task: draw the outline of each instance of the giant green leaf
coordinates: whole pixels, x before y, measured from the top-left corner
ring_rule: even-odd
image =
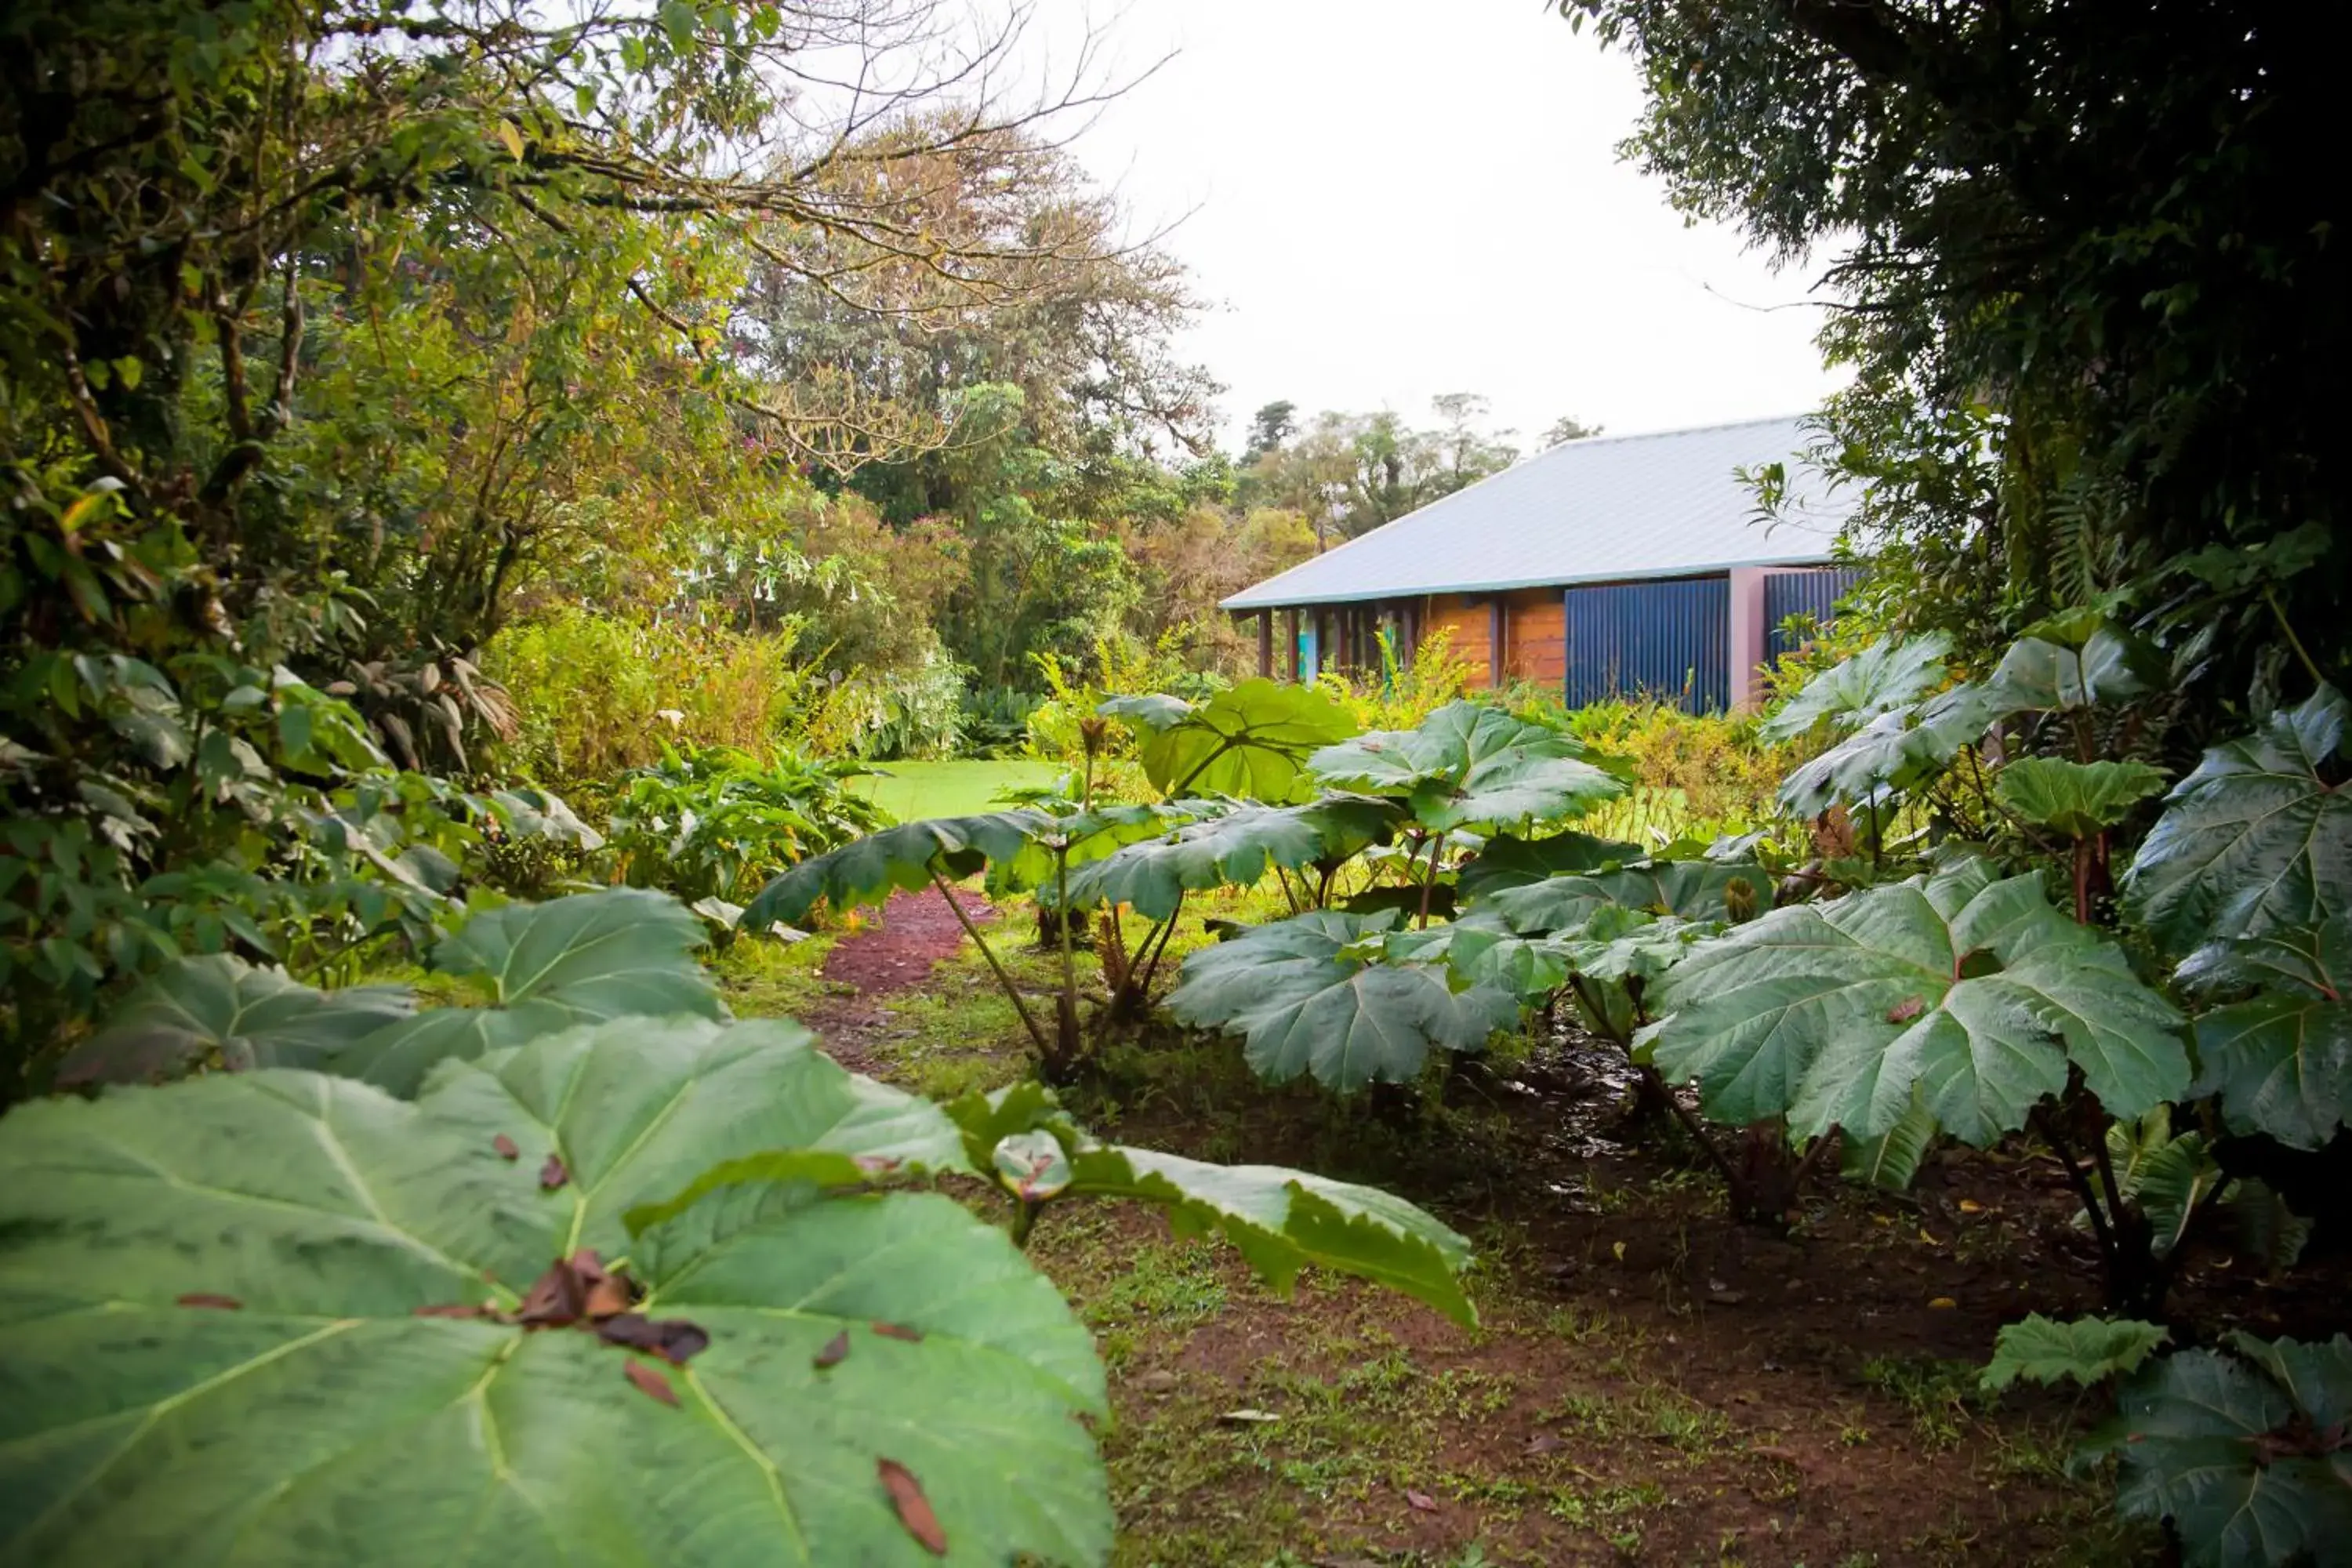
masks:
[[[2116,1173],[2118,1194],[2139,1210],[2150,1226],[2149,1251],[2157,1259],[2168,1257],[2180,1245],[2207,1204],[2221,1189],[2226,1178],[2201,1132],[2174,1133],[2169,1105],[2158,1106],[2135,1121],[2117,1121],[2105,1131],[2109,1164]],[[2075,1224],[2088,1228],[2088,1215],[2077,1213]]]
[[[2011,646],[1987,684],[1990,693],[2005,710],[2056,711],[2077,710],[2139,696],[2155,687],[2160,659],[2142,638],[2104,621],[2088,630],[2053,627],[2051,637],[2027,636]]]
[[[1228,795],[1276,805],[1291,800],[1302,779],[1301,764],[1309,752],[1355,733],[1358,726],[1343,707],[1318,689],[1259,678],[1244,680],[1197,705],[1182,705],[1170,698],[1115,699],[1102,710],[1132,721],[1139,731],[1140,756],[1148,777],[1165,795]]]
[[[1316,752],[1307,766],[1330,787],[1402,797],[1423,827],[1433,830],[1513,828],[1565,819],[1624,793],[1625,784],[1596,764],[1588,750],[1572,736],[1489,706],[1459,700],[1434,711],[1412,730],[1370,732]]]
[[[1193,710],[1193,704],[1183,699],[1163,692],[1109,697],[1098,704],[1096,710],[1098,716],[1125,720],[1147,732],[1155,733],[1163,731],[1189,717]]]
[[[947,1197],[908,1193],[814,1202],[792,1188],[732,1188],[642,1237],[630,1253],[646,1319],[690,1323],[709,1344],[673,1367],[572,1327],[417,1314],[517,1300],[566,1247],[622,1246],[614,1203],[677,1167],[692,1142],[714,1157],[771,1136],[816,1131],[847,1147],[905,1147],[903,1118],[859,1123],[863,1097],[794,1037],[631,1020],[464,1067],[415,1104],[346,1079],[278,1070],[19,1107],[0,1123],[0,1558],[50,1565],[632,1563],[733,1565],[932,1563],[891,1500],[896,1469],[919,1486],[955,1563],[1104,1562],[1113,1529],[1101,1468],[1080,1418],[1107,1415],[1100,1373],[1083,1326],[1004,1238]],[[478,1112],[502,1093],[528,1158],[503,1159]],[[680,1100],[678,1068],[698,1052],[717,1081]],[[583,1175],[547,1192],[540,1138]],[[627,1064],[646,1047],[659,1066],[640,1080]]]
[[[471,979],[488,991],[490,1006],[431,1008],[379,1029],[319,1064],[404,1094],[413,1093],[430,1068],[445,1059],[471,1058],[571,1024],[635,1016],[724,1017],[727,1010],[693,953],[705,942],[700,920],[672,897],[641,889],[620,889],[483,911],[435,948],[429,961],[435,971]]]
[[[322,992],[298,983],[278,970],[254,967],[229,954],[181,959],[152,978],[100,1031],[73,1051],[59,1069],[61,1084],[160,1080],[210,1059],[227,1068],[331,1066],[343,1050],[415,1011],[406,987],[381,985]]]
[[[2133,1371],[2169,1338],[2168,1331],[2158,1325],[2130,1320],[2085,1319],[2056,1321],[2036,1313],[1999,1330],[1994,1355],[1979,1378],[1982,1387],[1996,1392],[2022,1378],[2043,1385],[2065,1380],[2089,1385]]]
[[[1216,1233],[1230,1240],[1276,1289],[1286,1292],[1303,1266],[1316,1266],[1365,1278],[1427,1302],[1461,1322],[1475,1322],[1475,1312],[1461,1289],[1457,1274],[1471,1260],[1466,1240],[1412,1205],[1379,1190],[1279,1167],[1216,1165],[1136,1147],[1098,1145],[1079,1148],[1071,1157],[1072,1182],[1066,1194],[1123,1197],[1150,1202],[1167,1209],[1180,1235]]]
[[[626,1247],[628,1210],[677,1195],[710,1171],[779,1150],[842,1157],[841,1180],[854,1180],[869,1167],[967,1172],[960,1134],[938,1107],[901,1090],[848,1073],[814,1047],[809,1031],[785,1020],[725,1024],[681,1017],[623,1020],[560,1031],[518,1047],[442,1067],[418,1099],[440,1121],[488,1144],[505,1135],[535,1170],[549,1153],[563,1159],[568,1178],[553,1200],[566,1211],[568,1243],[618,1253]]]
[[[1933,1115],[1915,1091],[1913,1101],[1904,1114],[1885,1131],[1874,1137],[1844,1136],[1840,1148],[1841,1174],[1851,1181],[1886,1191],[1900,1192],[1909,1188],[1941,1130]]]
[[[1568,981],[1569,967],[1549,943],[1514,932],[1497,920],[1475,914],[1423,930],[1390,931],[1381,943],[1382,957],[1390,963],[1443,963],[1459,988],[1489,985],[1506,991],[1527,1007],[1540,1005]]]
[[[2276,931],[2267,936],[2209,944],[2186,960],[2176,975],[2185,989],[2207,993],[2260,986],[2259,994],[2207,1010],[2195,1022],[2199,1073],[2191,1093],[2220,1095],[2223,1118],[2232,1131],[2266,1134],[2296,1148],[2317,1149],[2329,1142],[2352,1114],[2352,1005],[2346,990],[2352,982],[2352,916],[2339,914],[2315,927]]]
[[[1428,1302],[1464,1322],[1476,1319],[1457,1279],[1471,1260],[1467,1241],[1417,1206],[1381,1191],[1279,1167],[1217,1165],[1130,1147],[1103,1144],[1076,1126],[1045,1087],[1030,1081],[984,1095],[970,1093],[944,1109],[964,1131],[968,1153],[977,1164],[1025,1138],[1047,1136],[1065,1154],[1068,1174],[1055,1199],[1097,1196],[1124,1197],[1162,1205],[1181,1233],[1220,1233],[1234,1244],[1260,1276],[1286,1293],[1303,1267],[1314,1266],[1370,1279]]]
[[[1392,929],[1394,912],[1368,916],[1317,911],[1255,928],[1186,957],[1182,982],[1167,999],[1171,1012],[1181,1023],[1244,1036],[1246,1061],[1262,1077],[1279,1083],[1306,1073],[1343,1093],[1376,1080],[1404,1081],[1418,1075],[1431,1050],[1479,1050],[1493,1033],[1516,1022],[1519,1005],[1508,994],[1489,985],[1452,991],[1443,966],[1383,963],[1359,945]]]
[[[2352,791],[2343,787],[2341,749],[2352,705],[2332,689],[2322,687],[2296,709],[2276,711],[2257,732],[2212,749],[2167,798],[2166,809],[2137,853],[2123,883],[2125,911],[2176,952],[2218,939],[2257,936],[2286,927],[2311,925],[2352,909]]]
[[[1506,888],[1523,886],[1558,876],[1612,870],[1647,858],[1647,852],[1641,846],[1601,838],[1572,830],[1540,838],[1524,839],[1507,834],[1492,837],[1457,875],[1459,892],[1465,900],[1475,900]]]
[[[1339,801],[1299,806],[1240,805],[1221,816],[1183,824],[1163,837],[1129,844],[1072,871],[1066,897],[1073,907],[1126,903],[1153,921],[1171,919],[1181,894],[1221,887],[1255,885],[1276,865],[1292,870],[1361,847],[1358,832],[1368,816],[1392,816],[1394,808],[1384,803]]]
[[[1596,1035],[1630,1047],[1661,976],[1693,952],[1696,943],[1722,930],[1721,922],[1688,921],[1606,902],[1592,910],[1580,924],[1547,938],[1541,944],[1570,973],[1569,993],[1587,1027]]]
[[[970,1093],[943,1109],[963,1142],[952,1158],[931,1136],[928,1122],[919,1140],[858,1137],[849,1140],[863,1152],[855,1162],[801,1146],[722,1162],[669,1201],[638,1209],[625,1217],[634,1229],[691,1214],[722,1188],[784,1183],[837,1185],[921,1172],[987,1170],[1017,1198],[1042,1203],[1092,1197],[1124,1198],[1166,1208],[1181,1235],[1216,1233],[1233,1242],[1263,1279],[1286,1294],[1303,1268],[1313,1266],[1367,1279],[1421,1299],[1466,1323],[1476,1319],[1457,1279],[1471,1258],[1465,1239],[1415,1205],[1377,1190],[1279,1167],[1219,1165],[1100,1142],[1076,1125],[1046,1087],[1032,1080],[987,1094]],[[1041,1192],[1040,1172],[1053,1173]]]
[[[2050,908],[2034,876],[2003,879],[1974,858],[1941,871],[1825,903],[1784,907],[1706,944],[1667,975],[1655,1011],[1670,1012],[1646,1042],[1656,1067],[1673,1080],[1696,1079],[1709,1115],[1741,1123],[1785,1114],[1800,1134],[1820,1136],[1835,1125],[1865,1139],[1893,1129],[1917,1098],[1951,1134],[1979,1147],[2021,1126],[2036,1102],[2064,1089],[2071,1062],[2112,1114],[2132,1118],[2186,1091],[2190,1074],[2177,1013],[2137,979],[2116,945]]]
[[[1816,816],[1836,805],[1856,806],[1881,800],[1890,791],[1906,791],[1937,774],[2003,713],[1981,688],[1963,683],[1914,706],[1887,710],[1791,773],[1783,783],[1779,796],[1784,807],[1798,816]]]
[[[800,926],[820,901],[837,910],[885,901],[894,889],[919,890],[930,885],[935,867],[952,879],[970,876],[990,862],[1010,860],[1053,824],[1051,814],[1033,807],[901,824],[797,864],[767,884],[746,909],[741,922],[745,930],[765,930],[772,921]]]
[[[2050,828],[2074,838],[2088,839],[2125,820],[2140,801],[2163,791],[2165,774],[2142,762],[2104,760],[2087,763],[2052,758],[2028,757],[2004,766],[1995,781],[1994,795],[2002,806],[2028,824]]]
[[[2092,1449],[2117,1456],[2116,1508],[2127,1517],[2169,1521],[2177,1534],[2185,1568],[2249,1568],[2255,1564],[2309,1563],[2323,1568],[2346,1562],[2352,1535],[2352,1451],[2332,1437],[2352,1415],[2352,1340],[2340,1333],[2328,1342],[2264,1342],[2234,1332],[2227,1338],[2231,1352],[2192,1349],[2158,1359],[2127,1376],[2118,1391],[2119,1413]]]
[[[1601,909],[1612,906],[1696,920],[1741,918],[1771,908],[1776,893],[1775,880],[1759,868],[1705,861],[1643,861],[1613,869],[1579,875],[1567,875],[1493,892],[1473,906],[1492,911],[1513,930],[1524,932],[1572,931]]]
[[[1945,680],[1950,643],[1942,633],[1906,638],[1886,637],[1812,678],[1793,698],[1759,727],[1765,739],[1777,742],[1800,737],[1826,721],[1838,730],[1853,730],[1891,710],[1910,707]]]
[[[1652,910],[1613,904],[1598,908],[1574,927],[1554,933],[1547,944],[1574,973],[1591,982],[1648,988],[1692,953],[1696,945],[1722,931],[1721,922],[1658,914]]]

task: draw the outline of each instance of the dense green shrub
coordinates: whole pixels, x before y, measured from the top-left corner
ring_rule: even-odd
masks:
[[[486,671],[505,687],[515,705],[518,733],[506,760],[523,775],[556,783],[606,779],[625,769],[656,763],[665,741],[757,751],[787,741],[803,728],[823,689],[796,651],[801,629],[795,624],[755,633],[626,619],[574,605],[560,605],[502,633],[485,652]]]
[[[675,749],[664,743],[658,763],[625,773],[614,789],[606,846],[614,879],[633,886],[658,888],[693,903],[714,899],[731,905],[790,866],[877,829],[885,819],[865,797],[845,787],[865,770],[852,763],[814,760],[782,750],[761,758],[726,747]]]

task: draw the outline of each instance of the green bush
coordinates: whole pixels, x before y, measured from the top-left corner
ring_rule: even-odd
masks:
[[[853,763],[814,760],[781,750],[762,760],[728,747],[677,750],[664,744],[659,763],[624,775],[614,790],[607,843],[615,879],[635,886],[663,889],[690,901],[716,899],[735,903],[786,868],[879,828],[884,819],[871,803],[845,785],[865,770]]]
[[[607,778],[623,769],[654,764],[665,741],[760,751],[801,734],[824,691],[799,654],[797,624],[760,633],[670,624],[644,625],[573,605],[562,605],[500,634],[485,652],[486,670],[504,686],[514,702],[518,733],[506,760],[525,776],[556,783]]]

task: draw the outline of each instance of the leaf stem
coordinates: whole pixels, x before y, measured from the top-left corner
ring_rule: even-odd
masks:
[[[1683,1104],[1673,1087],[1667,1084],[1653,1067],[1637,1063],[1638,1069],[1647,1079],[1658,1096],[1726,1182],[1736,1202],[1745,1203],[1748,1184],[1732,1166],[1705,1130],[1703,1122]]]
[[[926,870],[966,933],[973,941],[1002,988],[1012,1002],[1041,1055],[1050,1053],[1050,1047],[1043,1031],[1031,1013],[1013,981],[955,897],[951,887],[943,877],[934,861],[926,863]]]
[[[1442,851],[1446,834],[1442,831],[1432,840],[1427,870],[1423,882],[1419,909],[1417,929],[1425,930],[1429,921],[1433,887],[1442,857]]]
[[[1135,989],[1139,999],[1149,1002],[1150,985],[1161,957],[1165,952],[1181,912],[1184,893],[1181,889],[1176,905],[1170,917],[1159,929],[1159,940]],[[1148,945],[1151,938],[1148,935],[1146,941]]]
[[[2330,684],[2292,626],[2277,599],[2274,588],[2265,586],[2264,598],[2289,645],[2315,683],[2324,686]]]
[[[2112,1269],[2116,1254],[2114,1234],[2093,1185],[2068,1142],[2059,1133],[2054,1121],[2043,1108],[2036,1107],[2031,1120],[2059,1159],[2084,1207],[2099,1247]]]
[[[1076,1030],[1077,987],[1071,929],[1071,915],[1066,898],[1068,842],[1065,841],[1056,851],[1056,910],[1062,973],[1063,994],[1057,1008],[1056,1058],[1066,1066],[1078,1055]],[[1115,921],[1115,910],[1109,913]]]

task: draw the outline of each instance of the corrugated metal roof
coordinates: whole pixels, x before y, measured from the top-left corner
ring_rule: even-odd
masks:
[[[1806,443],[1799,418],[1792,416],[1647,435],[1593,437],[1563,444],[1226,598],[1223,607],[1234,610],[1689,574],[1748,566],[1821,563],[1854,501],[1851,492],[1831,493],[1822,474],[1797,460]],[[1790,519],[1769,528],[1757,519],[1755,496],[1734,471],[1778,461],[1788,465]]]

